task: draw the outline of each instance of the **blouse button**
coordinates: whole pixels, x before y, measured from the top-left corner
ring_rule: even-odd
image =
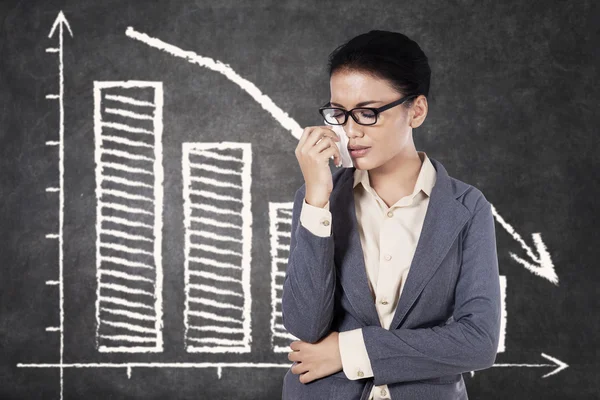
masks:
[[[380,300],[380,304],[385,305],[389,304],[388,303],[386,300],[382,300],[381,302]]]
[[[388,261],[392,258],[391,255],[387,254],[386,254],[384,258],[386,258],[384,259]]]
[[[329,220],[325,219],[324,218],[321,222],[322,225],[327,226],[330,224]]]
[[[392,217],[393,216],[393,212],[392,211],[388,211],[387,214],[388,217]]]
[[[385,396],[387,395],[387,391],[385,389],[381,389],[381,396]]]

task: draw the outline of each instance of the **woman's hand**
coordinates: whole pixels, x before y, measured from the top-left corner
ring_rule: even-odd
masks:
[[[313,344],[302,341],[293,341],[289,347],[294,351],[288,354],[288,359],[298,363],[291,368],[291,372],[295,374],[301,374],[299,378],[300,382],[305,384],[343,370],[343,366],[339,349],[339,332],[331,332],[328,336]]]
[[[305,181],[306,191],[306,200],[309,204],[323,208],[329,199],[329,196],[333,189],[333,184],[332,175],[329,166],[329,161],[332,156],[336,165],[341,164],[341,154],[335,142],[340,141],[340,139],[334,131],[327,126],[310,126],[305,128],[296,148],[295,153],[298,161]]]

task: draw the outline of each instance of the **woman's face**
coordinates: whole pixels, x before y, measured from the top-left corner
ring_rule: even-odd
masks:
[[[354,166],[358,169],[369,170],[385,166],[382,170],[394,169],[407,153],[415,151],[412,136],[412,128],[420,125],[425,118],[427,106],[425,96],[421,96],[412,99],[416,102],[409,110],[405,108],[404,103],[381,112],[377,117],[377,122],[373,125],[367,126],[358,124],[349,116],[346,123],[343,127],[348,137],[349,145],[368,146],[369,150],[364,156],[353,158]],[[331,77],[330,82],[331,100],[332,106],[340,107],[349,110],[356,107],[358,103],[373,101],[373,103],[360,106],[369,107],[380,107],[404,97],[388,85],[387,80],[379,79],[357,71],[337,71]]]

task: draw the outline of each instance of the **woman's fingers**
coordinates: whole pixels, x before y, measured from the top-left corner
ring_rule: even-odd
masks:
[[[339,142],[339,137],[333,131],[333,137],[328,133],[324,134],[316,141],[312,149],[318,154],[327,155],[326,162],[328,165],[329,159],[333,159],[336,166],[338,166],[341,162],[341,154],[336,142]],[[310,141],[306,144],[310,143]]]
[[[305,128],[301,137],[298,144],[298,148],[300,149],[304,148],[309,149],[313,147],[323,136],[331,137],[335,142],[340,140],[336,133],[327,126],[310,126]]]
[[[302,374],[308,372],[308,369],[304,363],[294,363],[296,364],[291,367],[291,372],[295,374]]]
[[[309,383],[314,380],[313,373],[309,371],[309,372],[302,374],[299,378],[300,382],[304,384]]]
[[[288,353],[288,359],[291,361],[299,361],[298,357],[298,353],[299,352],[296,351]]]

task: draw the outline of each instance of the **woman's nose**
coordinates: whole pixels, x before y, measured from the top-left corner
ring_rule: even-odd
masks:
[[[349,116],[344,126],[343,125],[344,131],[345,131],[347,136],[350,138],[357,136],[362,136],[361,131],[360,133],[361,125],[356,122],[351,116]]]

